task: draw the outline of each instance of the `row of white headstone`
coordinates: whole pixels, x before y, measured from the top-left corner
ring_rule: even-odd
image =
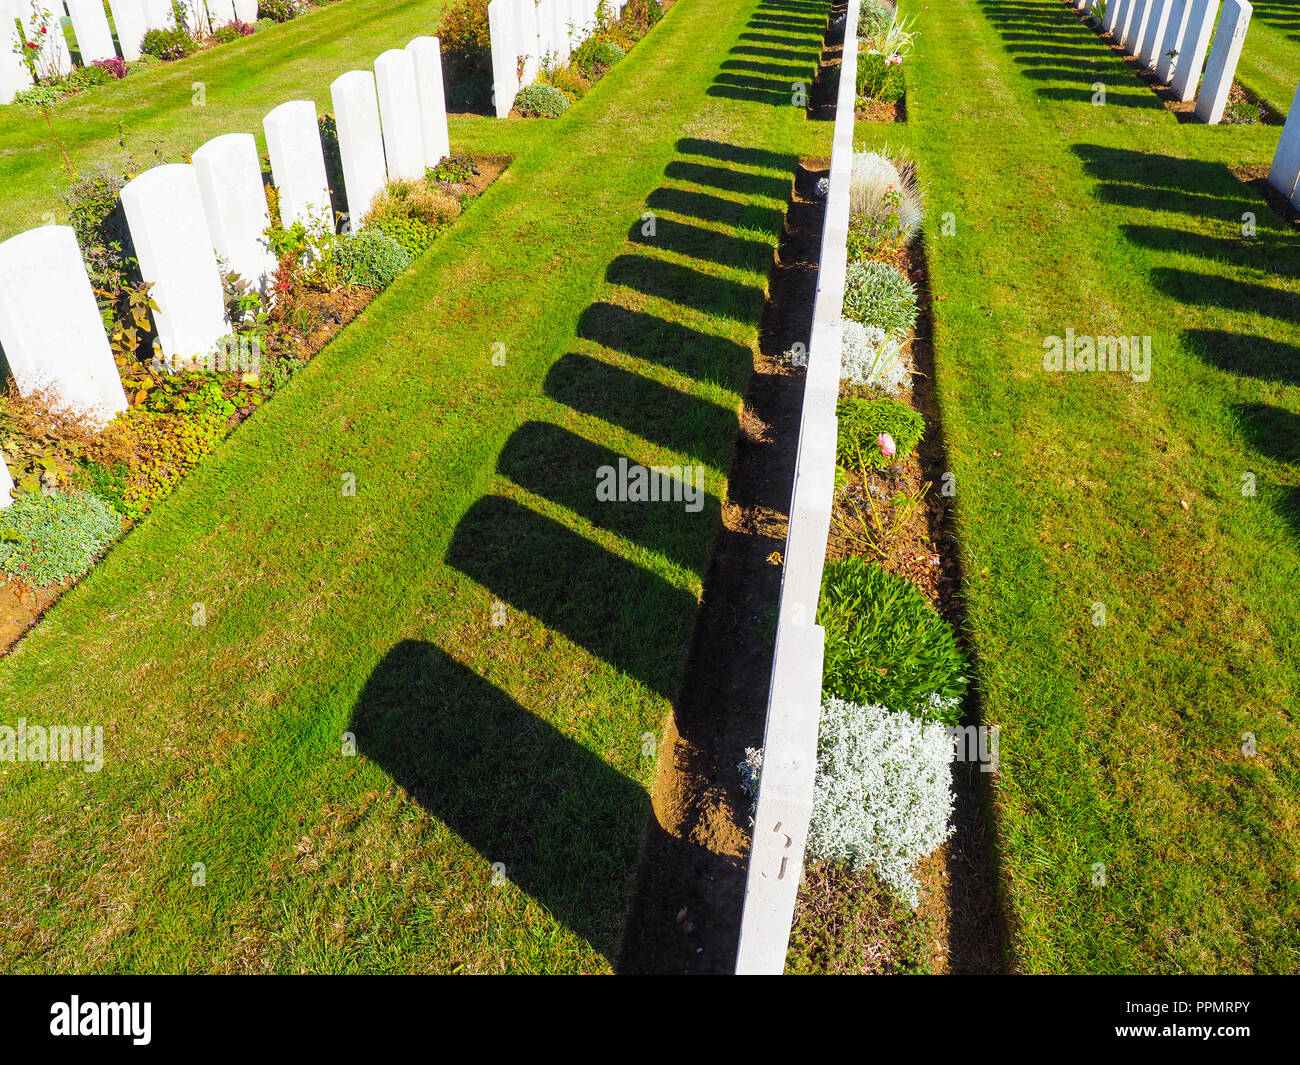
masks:
[[[224,266],[265,291],[277,265],[264,237],[271,222],[254,135],[234,132],[212,139],[194,152],[191,164],[163,164],[136,177],[121,190],[121,199],[143,279],[151,284],[160,354],[172,366],[213,355],[232,329],[226,315],[221,271]],[[128,405],[73,229],[51,224],[0,242],[0,347],[20,393],[50,388],[62,403],[102,425]],[[355,228],[388,178],[417,178],[450,154],[439,40],[422,37],[378,57],[374,71],[352,71],[332,83],[349,218]],[[334,222],[316,105],[310,101],[291,101],[272,110],[263,121],[282,224],[334,228]],[[10,503],[8,484],[0,484],[0,507]]]
[[[1215,125],[1222,118],[1253,9],[1248,0],[1224,0],[1220,15],[1220,0],[1109,0],[1101,26],[1131,56],[1156,75],[1161,84],[1166,84],[1181,103],[1196,99],[1195,115],[1204,122]],[[1087,10],[1091,0],[1073,0],[1077,10]]]
[[[573,51],[597,32],[599,0],[490,0],[488,9],[493,85],[493,107],[498,118],[507,116],[520,89],[533,84],[543,69],[557,69],[568,61]],[[620,18],[628,0],[609,0],[606,5],[611,18]]]
[[[140,45],[148,29],[174,29],[175,19],[171,0],[108,0],[114,21],[111,28],[101,0],[66,0],[66,7],[83,66],[119,56],[129,63],[141,59]],[[15,94],[33,85],[32,73],[14,45],[22,46],[21,37],[39,38],[38,70],[68,74],[74,67],[59,17],[64,0],[36,0],[37,9],[49,13],[48,33],[42,35],[34,21],[32,0],[0,0],[0,104],[11,103]],[[192,32],[207,33],[236,21],[252,24],[257,21],[257,0],[180,0],[186,22]],[[23,33],[14,24],[22,23]]]
[[[813,807],[824,661],[825,630],[815,622],[834,503],[838,403],[841,371],[842,307],[846,278],[855,113],[859,0],[848,0],[827,197],[801,418],[765,728],[761,779],[754,819],[735,973],[778,975],[783,973]]]

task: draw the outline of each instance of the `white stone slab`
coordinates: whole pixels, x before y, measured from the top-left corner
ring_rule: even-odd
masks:
[[[1186,34],[1192,12],[1192,0],[1171,0],[1171,7],[1156,64],[1157,79],[1163,84],[1169,84],[1180,51]]]
[[[19,36],[13,25],[14,9],[9,0],[0,0],[0,104],[10,104],[17,93],[30,88],[33,83],[30,72],[26,64],[14,48]]]
[[[137,62],[141,56],[140,45],[148,28],[142,0],[109,0],[120,49],[123,58],[129,63]]]
[[[1127,51],[1132,27],[1135,21],[1142,0],[1126,0],[1121,12],[1113,34],[1123,50]]]
[[[512,19],[511,8],[513,0],[490,0],[488,7],[490,46],[493,81],[493,105],[496,116],[502,118],[508,116],[519,88],[514,46],[512,35]]]
[[[175,22],[171,6],[171,0],[141,0],[146,23],[149,29],[169,29],[174,27]]]
[[[1110,0],[1107,6],[1102,25],[1104,30],[1108,33],[1114,34],[1119,15],[1126,0]]]
[[[251,26],[257,22],[257,0],[233,0],[233,5],[236,13],[236,17],[241,21]]]
[[[214,251],[225,266],[267,297],[277,266],[264,235],[271,224],[255,138],[251,134],[233,133],[211,139],[193,153],[192,159]]]
[[[1172,8],[1172,0],[1155,0],[1149,15],[1147,25],[1137,51],[1136,56],[1143,67],[1149,70],[1155,67],[1158,56],[1159,46],[1163,40]]]
[[[1214,39],[1205,68],[1205,75],[1196,104],[1195,115],[1208,124],[1216,124],[1221,120],[1229,95],[1253,10],[1250,0],[1225,0]]]
[[[1146,32],[1147,25],[1155,0],[1136,0],[1134,7],[1134,13],[1129,25],[1124,44],[1124,50],[1128,55],[1137,56]]]
[[[516,54],[523,67],[521,86],[532,85],[537,79],[540,69],[540,57],[538,53],[537,11],[534,0],[513,0],[512,16],[515,24],[515,42]]]
[[[280,212],[282,224],[289,228],[296,222],[327,231],[333,231],[334,221],[315,103],[308,101],[292,101],[281,105],[268,114],[263,121],[274,181],[280,193]]]
[[[8,469],[3,453],[0,453],[0,509],[4,509],[12,505],[13,501],[12,495],[13,481]]]
[[[92,289],[71,227],[45,226],[18,235],[0,245],[0,343],[18,389],[24,394],[48,387],[67,405],[97,422],[104,423],[128,406]]]
[[[1300,85],[1298,85],[1268,175],[1268,183],[1296,204],[1300,194],[1298,183],[1300,179]]]
[[[735,970],[740,975],[780,975],[783,971],[801,874],[814,793],[825,630],[818,626],[779,628],[765,731],[764,757],[749,862]]]
[[[563,0],[542,0],[542,5],[538,8],[538,12],[544,14],[551,27],[551,48],[555,53],[557,65],[564,66],[573,50],[569,48],[567,11]]]
[[[331,84],[331,94],[336,122],[347,204],[347,212],[350,232],[359,229],[375,198],[383,189],[387,180],[384,146],[374,75],[369,71],[346,72]]]
[[[1193,0],[1188,25],[1174,70],[1170,87],[1176,98],[1183,103],[1191,100],[1196,93],[1219,6],[1219,0]]]
[[[414,56],[406,49],[391,49],[381,54],[375,61],[375,80],[378,97],[384,149],[390,179],[417,180],[425,174],[425,153],[423,140],[421,108]]]
[[[446,108],[444,81],[440,50],[440,40],[436,37],[419,37],[409,43],[406,48],[414,58],[420,111],[421,137],[426,168],[434,167],[451,154]]]
[[[96,61],[116,58],[117,54],[107,17],[105,13],[102,0],[67,0],[78,48],[83,65],[90,65]]]
[[[223,289],[194,166],[184,164],[166,164],[151,169],[128,183],[120,193],[143,279],[153,284],[151,295],[159,309],[153,314],[163,356],[174,366],[192,358],[205,358],[215,351],[220,340],[231,332],[225,316]]]

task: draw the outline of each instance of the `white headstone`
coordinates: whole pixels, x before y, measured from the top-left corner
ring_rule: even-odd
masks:
[[[257,0],[232,0],[236,16],[239,20],[251,26],[257,22],[258,8]]]
[[[1186,102],[1192,99],[1196,93],[1219,6],[1219,0],[1192,0],[1192,6],[1182,48],[1175,64],[1171,89],[1178,101]]]
[[[571,52],[567,22],[567,0],[542,0],[538,15],[544,17],[549,21],[551,47],[556,56],[557,67],[568,62]]]
[[[102,0],[67,0],[78,48],[83,65],[89,66],[96,61],[116,58],[117,54]]]
[[[1300,206],[1300,134],[1300,86],[1298,86],[1268,174],[1268,183],[1291,200],[1293,204]]]
[[[140,45],[148,28],[141,0],[110,0],[110,4],[122,57],[129,63],[138,61],[141,55]]]
[[[1156,0],[1149,15],[1145,32],[1137,50],[1136,55],[1143,67],[1149,70],[1155,66],[1160,44],[1163,40],[1172,7],[1172,0]]]
[[[12,495],[13,482],[6,463],[4,455],[0,452],[0,510],[11,506],[13,501]]]
[[[15,9],[9,0],[0,0],[0,104],[9,104],[13,99],[14,95],[31,87],[33,83],[30,72],[25,62],[15,49],[19,36],[13,24],[15,16]]]
[[[1115,29],[1118,23],[1118,18],[1126,0],[1109,0],[1102,23],[1103,29],[1108,33],[1115,34]]]
[[[1163,84],[1169,84],[1178,56],[1183,44],[1192,11],[1192,0],[1171,0],[1171,6],[1162,42],[1159,47],[1156,65],[1157,79]]]
[[[533,0],[513,0],[512,17],[515,28],[514,42],[517,56],[522,65],[523,71],[520,84],[527,87],[536,81],[540,68],[540,58],[538,54],[537,10]]]
[[[53,390],[64,404],[103,424],[128,405],[74,232],[70,227],[43,226],[0,243],[0,343],[18,389],[25,394],[45,387]]]
[[[1138,10],[1143,0],[1125,0],[1124,6],[1120,12],[1117,24],[1113,35],[1123,50],[1127,51],[1132,28],[1136,20]]]
[[[166,164],[151,169],[128,183],[120,194],[143,279],[154,284],[150,294],[159,309],[153,314],[163,355],[173,365],[195,357],[206,358],[231,331],[225,317],[223,288],[194,166],[183,164]]]
[[[415,180],[424,177],[425,165],[421,109],[414,55],[405,49],[391,49],[381,54],[375,61],[375,80],[382,123],[383,145],[390,179]]]
[[[146,23],[149,29],[169,29],[174,27],[175,21],[171,6],[171,0],[141,0]]]
[[[513,19],[511,8],[513,0],[490,0],[488,7],[490,45],[493,83],[493,105],[497,118],[504,118],[509,114],[519,87],[514,47],[511,30]]]
[[[331,89],[346,196],[349,230],[355,231],[359,229],[375,198],[383,189],[388,178],[374,75],[369,70],[347,72],[332,83]]]
[[[1124,43],[1124,51],[1128,54],[1134,56],[1138,55],[1141,43],[1144,38],[1147,26],[1155,0],[1136,0],[1134,7],[1134,14],[1130,22]]]
[[[443,72],[440,53],[440,40],[436,37],[419,37],[409,43],[406,47],[414,59],[421,120],[421,134],[425,167],[435,167],[451,153],[446,109]]]
[[[1212,47],[1205,68],[1205,75],[1196,104],[1195,115],[1208,124],[1217,124],[1222,118],[1243,46],[1253,7],[1249,0],[1225,0]]]
[[[263,124],[271,162],[273,178],[280,195],[281,223],[288,227],[299,221],[306,227],[334,231],[334,221],[315,103],[308,101],[291,101],[277,107],[264,118]]]
[[[278,264],[266,243],[265,234],[271,224],[255,138],[251,134],[231,133],[212,139],[193,152],[192,159],[214,251],[225,266],[266,297]]]

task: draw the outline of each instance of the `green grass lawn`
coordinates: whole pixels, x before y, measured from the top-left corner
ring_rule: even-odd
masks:
[[[643,736],[661,736],[678,685],[713,544],[773,253],[797,159],[828,154],[830,129],[790,105],[789,81],[811,80],[827,5],[807,0],[685,0],[559,122],[471,119],[452,126],[454,148],[514,152],[514,164],[420,262],[162,503],[0,663],[0,720],[103,725],[108,759],[101,773],[13,764],[0,770],[0,965],[7,971],[607,971],[616,958],[657,767]],[[704,465],[708,503],[698,514],[677,506],[594,503],[596,468],[622,457],[644,464]],[[257,90],[275,102],[304,91],[284,84]],[[356,475],[356,497],[341,493],[345,473]],[[340,70],[357,47],[338,41]],[[207,624],[189,623],[201,602]]]
[[[1283,116],[1288,114],[1300,77],[1300,7],[1292,0],[1254,0],[1252,17],[1237,70],[1237,80]]]
[[[260,151],[266,151],[261,121],[272,108],[292,99],[312,99],[322,112],[331,110],[329,83],[348,70],[369,65],[386,49],[403,46],[418,35],[434,35],[446,0],[346,0],[308,13],[287,23],[260,29],[252,36],[172,63],[156,65],[115,83],[98,87],[55,104],[53,123],[76,169],[117,161],[123,132],[139,166],[151,166],[158,152],[165,161],[178,161],[213,136],[233,132],[256,133]],[[63,222],[67,212],[57,193],[68,186],[67,170],[41,116],[21,106],[0,106],[0,180],[4,209],[0,222],[0,240],[53,219]]]
[[[1002,771],[995,791],[1001,870],[1016,966],[1032,972],[1295,972],[1300,966],[1300,747],[1295,715],[1300,688],[1300,281],[1295,234],[1229,167],[1268,165],[1278,129],[1183,124],[1057,0],[968,0],[939,6],[912,1],[921,36],[909,73],[908,130],[929,193],[925,237],[934,277],[938,391],[953,472],[968,618],[985,719],[1001,725]],[[1048,374],[1043,370],[1044,337],[1080,334],[1153,337],[1153,374],[1145,385],[1117,373]],[[1092,106],[1095,81],[1107,86],[1107,105]],[[1095,863],[1105,864],[1105,887],[1092,887]],[[1244,733],[1255,735],[1257,754],[1242,755]],[[1246,213],[1258,220],[1254,237],[1241,233]],[[1105,605],[1107,625],[1092,624],[1097,603]],[[942,235],[944,214],[951,213],[956,235]]]

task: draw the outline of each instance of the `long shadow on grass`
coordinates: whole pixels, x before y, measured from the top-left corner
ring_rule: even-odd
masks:
[[[740,322],[758,325],[765,306],[765,283],[773,264],[773,242],[759,235],[780,233],[796,157],[686,137],[646,203],[656,215],[653,226],[632,223],[627,249],[607,267],[610,295],[582,311],[577,335],[599,348],[562,354],[544,376],[543,391],[550,400],[581,416],[576,428],[532,419],[515,431],[498,458],[499,488],[472,505],[453,533],[445,561],[497,597],[674,704],[677,735],[687,744],[712,750],[721,713],[717,696],[698,698],[705,684],[682,684],[702,655],[713,669],[729,648],[700,637],[700,603],[650,568],[623,556],[645,549],[704,579],[707,604],[722,513],[720,492],[704,491],[695,510],[683,499],[657,503],[601,500],[595,492],[600,469],[671,462],[728,470],[740,425],[735,405],[720,403],[700,390],[743,392],[753,370],[753,350],[724,336]],[[591,916],[606,913],[606,888],[589,901],[565,877],[572,853],[548,854],[544,839],[524,855],[524,865],[541,871],[517,882],[604,951],[614,934]],[[702,845],[686,831],[669,832],[642,806],[646,851],[660,867],[683,871],[697,896],[710,884],[742,882],[743,870],[728,845]],[[641,969],[679,966],[681,932],[672,921],[681,904],[660,898],[638,910],[651,930],[619,965]],[[726,640],[759,648],[745,681],[765,693],[770,652],[762,653],[764,607],[749,590],[742,632],[728,632]],[[490,859],[518,843],[490,818],[485,829],[473,821],[463,834]],[[734,921],[719,916],[708,953],[705,966],[725,970],[734,954]],[[484,746],[492,735],[505,753],[513,750],[515,732],[497,711],[483,731]],[[571,771],[579,807],[597,800],[581,780],[610,776],[601,766]],[[609,436],[634,438],[626,456],[603,440],[602,425]],[[513,755],[478,752],[489,759],[489,780]],[[430,807],[440,818],[462,775]],[[789,483],[771,490],[781,509],[789,502]],[[622,822],[593,826],[592,831],[623,832]],[[562,780],[546,797],[553,805],[565,788]],[[621,843],[610,869],[623,869]],[[665,384],[663,368],[685,380]],[[549,831],[544,838],[563,841],[566,833]],[[773,608],[779,580],[769,582]],[[462,807],[450,806],[452,827]]]
[[[1129,242],[1152,249],[1175,261],[1178,255],[1205,262],[1204,270],[1171,265],[1153,268],[1150,275],[1155,285],[1187,306],[1210,307],[1300,325],[1300,293],[1294,291],[1300,272],[1293,233],[1279,228],[1258,189],[1245,184],[1223,164],[1086,144],[1072,147],[1090,174],[1099,180],[1098,195],[1102,202],[1151,211],[1155,216],[1184,215],[1187,221],[1175,227],[1132,222],[1121,227]],[[1182,336],[1190,351],[1220,370],[1282,385],[1300,384],[1300,342],[1261,336],[1249,329],[1201,329],[1186,330]],[[1265,403],[1245,403],[1233,408],[1245,437],[1257,452],[1281,463],[1300,462],[1300,418]],[[1260,484],[1258,495],[1272,507],[1292,536],[1300,540],[1300,488]],[[1254,236],[1243,234],[1243,215],[1256,215]],[[1216,232],[1206,233],[1183,227],[1208,225]],[[1272,279],[1291,285],[1290,291],[1266,282]]]
[[[1074,11],[1064,5],[1038,6],[999,0],[977,0],[980,9],[1002,39],[1004,50],[1010,54],[1026,80],[1044,84],[1034,89],[1035,95],[1042,99],[1093,104],[1098,82],[1105,88],[1105,106],[1135,107],[1157,109],[1163,106],[1159,98],[1133,76],[1137,64],[1126,64],[1114,49],[1079,24]]]
[[[1102,202],[1151,211],[1158,215],[1180,214],[1188,217],[1187,226],[1213,227],[1217,232],[1206,234],[1190,227],[1129,223],[1122,228],[1129,241],[1171,256],[1181,255],[1205,261],[1205,270],[1172,265],[1152,269],[1151,280],[1168,295],[1191,306],[1205,306],[1258,315],[1290,323],[1300,323],[1300,294],[1269,283],[1272,279],[1293,284],[1299,274],[1294,235],[1273,223],[1270,209],[1258,190],[1245,184],[1224,164],[1082,143],[1071,148],[1098,183],[1097,194]],[[1203,331],[1188,337],[1208,361],[1235,372],[1253,373],[1242,344],[1259,342],[1258,361],[1264,373],[1274,374],[1280,357],[1277,343],[1246,332]],[[1243,220],[1248,215],[1255,216],[1254,236],[1243,235]]]
[[[1261,21],[1281,31],[1291,40],[1300,41],[1300,9],[1293,0],[1256,0],[1253,4],[1253,18]]]
[[[494,863],[504,864],[506,876],[609,959],[617,956],[629,880],[633,873],[651,802],[645,790],[432,644],[407,640],[394,647],[368,679],[353,711],[352,724],[360,752],[385,770],[422,807],[461,837],[483,857],[483,881],[492,879]]]
[[[790,1],[782,3],[765,2],[747,23],[750,31],[739,34],[741,43],[729,50],[732,56],[753,57],[726,61],[707,91],[710,96],[728,99],[804,108],[817,70],[817,63],[826,25],[826,5],[814,2],[803,3]],[[787,60],[778,65],[772,60]]]

